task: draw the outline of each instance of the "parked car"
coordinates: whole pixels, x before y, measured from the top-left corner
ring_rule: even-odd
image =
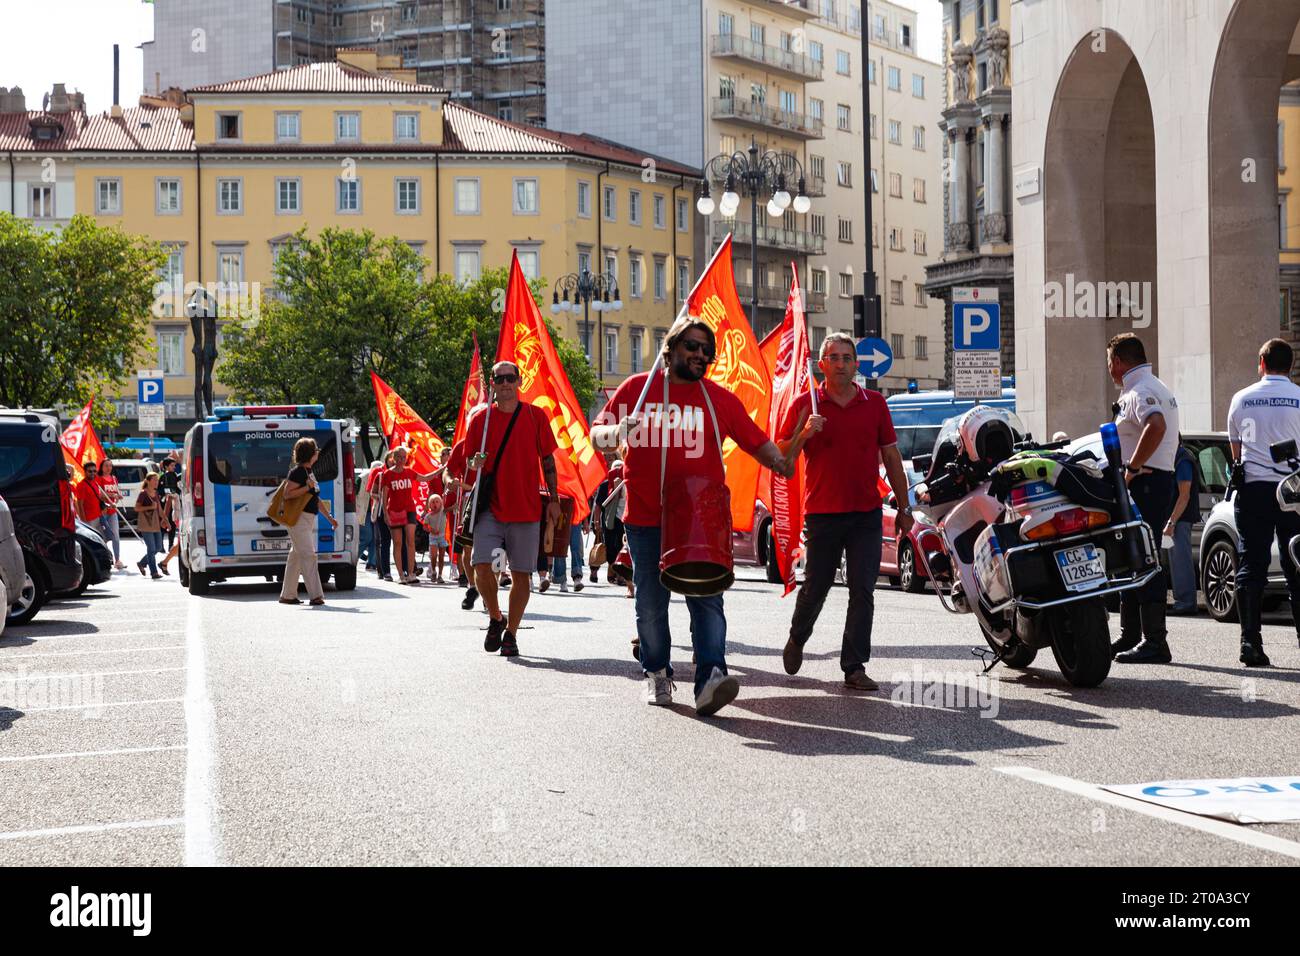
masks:
[[[315,438],[321,453],[313,472],[320,486],[320,498],[339,522],[334,530],[320,514],[314,525],[321,583],[333,576],[337,590],[355,589],[359,546],[353,455],[354,421],[327,418],[321,405],[218,407],[206,421],[195,423],[184,439],[178,579],[195,595],[207,594],[210,584],[236,577],[283,575],[290,542],[287,529],[276,526],[266,513],[272,495],[289,470],[293,446],[300,437]]]
[[[16,536],[12,516],[6,502],[0,496],[0,598],[3,598],[6,609],[20,601],[25,580],[26,574],[22,551]],[[0,634],[3,633],[7,615],[2,615],[0,619]]]
[[[76,536],[81,555],[83,571],[82,579],[76,588],[69,591],[51,592],[51,599],[56,598],[79,597],[89,587],[106,582],[112,577],[113,569],[112,553],[107,543],[96,527],[77,518]]]
[[[887,578],[890,584],[911,593],[924,592],[928,578],[922,562],[917,559],[917,554],[925,546],[928,538],[929,551],[939,550],[941,546],[935,526],[919,512],[913,510],[914,522],[906,537],[901,537],[897,534],[895,523],[898,512],[896,497],[891,490],[886,497],[882,507],[882,542],[880,568],[880,575]],[[917,504],[914,487],[908,489],[909,505],[914,510]]]
[[[16,537],[23,551],[25,574],[20,599],[9,606],[8,625],[25,624],[35,616],[52,591],[71,591],[79,586],[83,571],[75,533],[76,522],[72,501],[72,492],[58,438],[58,423],[38,413],[0,414],[0,494],[5,498],[12,516]]]
[[[137,459],[120,459],[112,458],[113,473],[118,482],[122,500],[119,510],[125,520],[134,525],[135,521],[134,503],[142,487],[146,476],[151,472],[160,471],[154,461]]]

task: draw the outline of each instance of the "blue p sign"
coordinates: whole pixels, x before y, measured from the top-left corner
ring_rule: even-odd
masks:
[[[163,404],[165,400],[163,386],[163,380],[159,378],[142,378],[138,378],[138,404],[145,405]]]
[[[960,350],[998,351],[1000,347],[1000,305],[995,302],[953,302],[954,349]]]

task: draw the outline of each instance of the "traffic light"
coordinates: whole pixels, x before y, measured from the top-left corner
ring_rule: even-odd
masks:
[[[880,338],[883,329],[880,296],[874,296],[869,302],[864,294],[856,294],[853,298],[853,336],[859,340],[868,337]]]

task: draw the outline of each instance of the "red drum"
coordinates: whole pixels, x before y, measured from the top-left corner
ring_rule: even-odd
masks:
[[[671,592],[698,597],[720,594],[734,583],[732,548],[732,527],[729,488],[702,476],[687,476],[667,481],[664,485],[661,536],[660,582]]]
[[[539,557],[551,558],[566,557],[569,552],[570,532],[573,522],[574,500],[561,494],[559,498],[562,515],[561,521],[550,529],[549,540],[546,514],[546,510],[551,497],[544,491],[541,496],[543,513],[540,524],[541,529],[539,550]]]

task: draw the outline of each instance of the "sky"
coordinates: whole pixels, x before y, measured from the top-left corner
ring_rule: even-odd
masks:
[[[92,112],[106,111],[112,104],[112,43],[121,45],[121,103],[133,107],[142,91],[143,67],[139,44],[153,38],[152,6],[137,0],[3,0],[5,25],[0,32],[0,86],[23,88],[29,109],[39,109],[43,95],[58,81],[85,94],[87,109]],[[940,61],[942,16],[939,0],[893,0],[919,12],[918,52],[927,58]]]

